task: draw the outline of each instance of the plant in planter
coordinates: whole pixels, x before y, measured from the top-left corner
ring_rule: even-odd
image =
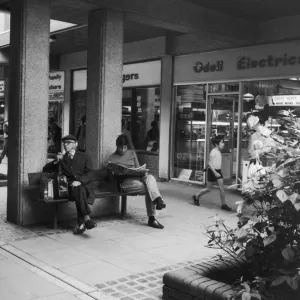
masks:
[[[253,299],[278,299],[278,293],[288,287],[287,292],[285,299],[300,299],[300,156],[299,144],[300,140],[300,126],[292,111],[281,111],[279,118],[283,128],[285,129],[283,133],[274,133],[267,128],[259,124],[259,118],[253,115],[248,118],[248,125],[258,133],[262,138],[254,142],[256,155],[249,167],[250,178],[242,184],[241,190],[243,201],[238,205],[239,219],[235,229],[228,228],[222,219],[216,218],[214,224],[206,229],[206,234],[209,238],[208,247],[222,249],[229,256],[237,262],[239,278],[233,285],[234,292],[230,297],[234,299],[248,300]],[[264,168],[259,160],[264,156],[266,162],[273,162]],[[222,255],[218,256],[222,259]]]

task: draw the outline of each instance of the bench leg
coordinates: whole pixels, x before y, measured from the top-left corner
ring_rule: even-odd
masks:
[[[56,202],[55,204],[54,211],[55,209],[54,214],[54,229],[57,229],[58,225],[57,227],[58,219],[58,205]]]
[[[125,195],[123,195],[121,200],[121,217],[124,219],[126,217],[127,207],[127,196]]]

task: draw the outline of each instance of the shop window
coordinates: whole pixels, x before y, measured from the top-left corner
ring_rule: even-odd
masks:
[[[160,131],[159,127],[160,115],[160,88],[156,87],[151,87],[149,88],[133,88],[123,89],[122,106],[122,114],[123,126],[122,130],[124,133],[126,129],[129,135],[130,134],[135,150],[140,150],[149,151],[154,153],[158,153],[159,147],[159,139]]]
[[[178,178],[182,180],[187,180],[203,182],[204,173],[203,172],[205,160],[205,146],[206,124],[206,108],[205,85],[188,85],[186,86],[180,86],[176,87],[176,119],[174,165],[174,177]]]
[[[263,124],[273,131],[277,132],[280,134],[285,134],[285,128],[281,123],[279,115],[281,110],[293,110],[295,115],[300,119],[300,80],[297,78],[288,78],[286,79],[268,80],[244,82],[243,113],[242,150],[242,160],[248,160],[251,156],[251,151],[250,138],[253,133],[246,124],[248,114],[254,110],[259,116]]]

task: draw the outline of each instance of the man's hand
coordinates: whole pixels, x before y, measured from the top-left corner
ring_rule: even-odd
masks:
[[[61,152],[58,152],[56,158],[56,159],[58,162],[63,159],[63,156]]]
[[[73,181],[71,185],[72,187],[76,187],[82,184],[81,183],[80,181]]]

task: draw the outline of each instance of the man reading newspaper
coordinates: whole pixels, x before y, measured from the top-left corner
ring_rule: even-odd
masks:
[[[107,166],[110,174],[117,178],[119,181],[122,192],[136,192],[137,194],[146,192],[146,204],[148,219],[148,226],[155,228],[162,229],[165,227],[155,219],[156,211],[165,208],[166,206],[160,194],[156,180],[153,175],[149,175],[145,165],[140,167],[136,154],[133,150],[128,149],[128,140],[126,135],[122,134],[117,138],[116,142],[117,150],[109,157]]]

